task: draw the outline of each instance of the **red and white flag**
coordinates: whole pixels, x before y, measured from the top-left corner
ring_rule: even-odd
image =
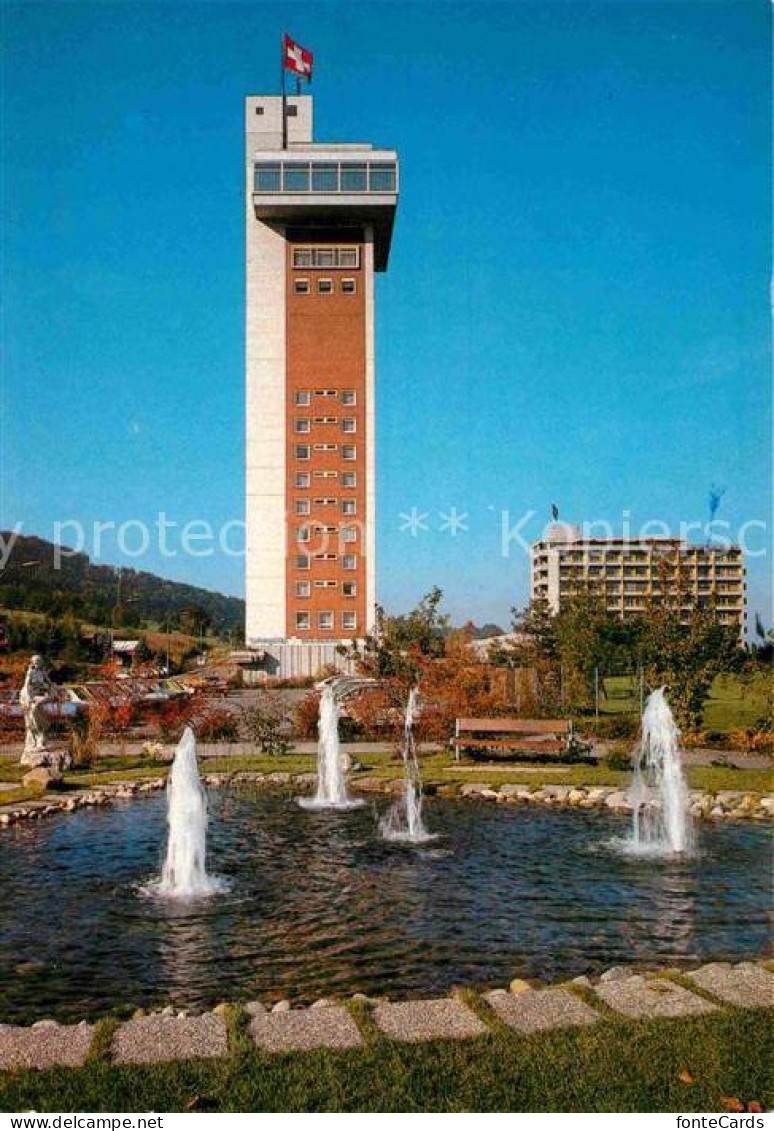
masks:
[[[313,61],[313,54],[292,40],[286,32],[283,37],[283,67],[311,81]]]

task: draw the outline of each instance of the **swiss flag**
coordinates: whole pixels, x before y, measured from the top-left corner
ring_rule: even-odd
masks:
[[[286,32],[283,37],[283,64],[284,68],[310,80],[312,76],[313,54],[292,40]]]

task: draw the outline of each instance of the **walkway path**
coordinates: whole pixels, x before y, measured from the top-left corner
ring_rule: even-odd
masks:
[[[277,1003],[270,1012],[258,1001],[244,1006],[249,1037],[262,1049],[276,1054],[317,1048],[356,1049],[378,1037],[412,1043],[435,1040],[466,1040],[479,1037],[501,1024],[521,1035],[563,1027],[595,1025],[609,1011],[625,1018],[672,1018],[714,1012],[729,1005],[745,1008],[774,1007],[774,974],[771,963],[761,962],[713,963],[687,973],[637,974],[622,968],[612,968],[594,985],[585,977],[560,987],[537,989],[517,980],[509,990],[493,990],[480,997],[472,993],[437,999],[393,1003],[360,998],[359,1010],[324,1000],[307,1009],[291,1009],[288,1002]],[[114,1030],[110,1050],[113,1062],[143,1064],[193,1058],[221,1058],[228,1054],[231,1036],[226,1022],[227,1006],[199,1016],[176,1015],[169,1007],[161,1013],[137,1015]],[[28,1028],[0,1025],[0,1069],[43,1069],[59,1065],[75,1067],[86,1063],[99,1027],[85,1023],[66,1026],[43,1020]]]

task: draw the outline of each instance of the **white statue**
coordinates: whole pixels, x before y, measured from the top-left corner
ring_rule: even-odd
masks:
[[[32,766],[47,765],[58,759],[46,747],[46,704],[53,699],[54,687],[45,670],[41,656],[35,655],[31,659],[20,694],[20,704],[24,713],[25,727],[25,744],[20,763]]]

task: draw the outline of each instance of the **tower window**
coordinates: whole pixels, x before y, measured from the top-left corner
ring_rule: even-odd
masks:
[[[344,460],[354,460],[357,458],[356,447],[355,445],[350,445],[346,444],[342,446],[342,455]]]
[[[322,630],[332,630],[334,627],[334,615],[332,611],[320,611],[318,614],[318,628]]]
[[[353,390],[343,390],[341,393],[341,404],[347,406],[353,406],[357,403],[356,392]]]
[[[357,268],[359,264],[359,248],[355,247],[339,249],[338,263],[339,267],[352,267]]]
[[[347,294],[354,294],[356,291],[356,280],[353,278],[342,279],[341,286],[342,293]]]
[[[296,472],[294,478],[295,488],[307,488],[311,486],[310,472]]]
[[[342,500],[341,507],[343,515],[354,516],[356,513],[356,501],[353,499]],[[308,513],[307,511],[302,513]]]
[[[341,482],[342,487],[349,488],[355,488],[357,484],[357,476],[355,471],[346,471],[342,473]]]
[[[295,555],[294,562],[295,568],[301,570],[308,570],[310,567],[310,563],[309,554],[302,553]]]
[[[357,617],[355,611],[343,611],[341,615],[342,630],[353,631],[357,629]]]
[[[343,526],[340,531],[340,537],[342,542],[349,543],[357,542],[357,528],[353,526]]]
[[[344,597],[355,597],[357,594],[357,583],[354,581],[344,581],[342,584],[342,593]]]
[[[294,282],[294,293],[299,294],[309,294],[310,290],[309,279],[296,279]]]
[[[295,499],[295,514],[300,515],[310,515],[311,504],[309,499]]]
[[[309,580],[295,581],[294,591],[297,598],[308,598],[311,594],[311,584]]]
[[[335,580],[321,579],[323,580],[316,580],[314,583],[315,588],[320,589],[336,589],[339,583]]]
[[[342,426],[342,431],[346,433],[356,433],[356,422],[355,418],[343,418],[341,422]]]
[[[332,416],[321,416],[313,418],[316,425],[326,425],[333,424],[337,423],[337,418]]]
[[[307,418],[296,418],[295,423],[295,433],[309,433],[311,430],[311,421]]]
[[[310,449],[309,445],[304,445],[300,444],[295,446],[295,457],[299,460],[310,460]]]
[[[338,445],[333,443],[318,443],[314,445],[314,450],[317,452],[334,452],[338,450]]]
[[[342,556],[342,568],[346,570],[355,570],[357,567],[357,555],[355,554],[349,553]]]
[[[296,539],[298,543],[306,543],[310,541],[311,535],[310,528],[307,526],[302,526],[297,528],[296,535]]]
[[[319,294],[329,294],[333,292],[333,283],[332,279],[326,278],[318,279],[317,289]]]
[[[307,611],[297,611],[295,617],[295,626],[297,630],[308,630],[311,624],[310,613]]]
[[[299,390],[294,393],[294,403],[298,406],[308,406],[311,402],[311,395],[309,391]]]

